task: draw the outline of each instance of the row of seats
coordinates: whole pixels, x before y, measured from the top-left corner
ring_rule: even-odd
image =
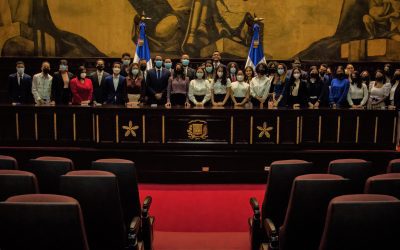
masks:
[[[261,209],[258,202],[254,197],[249,200],[254,214],[249,220],[251,244],[251,249],[276,249],[285,250],[296,249],[319,250],[338,249],[400,249],[400,242],[397,238],[400,232],[400,184],[400,173],[389,173],[375,176],[371,176],[371,163],[360,159],[343,159],[332,161],[329,165],[327,173],[315,173],[312,163],[300,160],[290,160],[273,162],[270,167],[265,194]],[[397,170],[399,161],[391,161],[390,171]]]
[[[1,168],[13,168],[9,170],[0,170],[0,199],[7,201],[0,203],[0,249],[23,249],[36,243],[37,248],[44,249],[54,246],[58,249],[119,249],[127,248],[137,249],[143,246],[147,249],[152,249],[154,219],[148,213],[151,202],[151,197],[146,198],[141,209],[137,184],[136,173],[133,162],[119,159],[104,159],[93,162],[91,170],[74,171],[73,161],[58,157],[41,157],[31,160],[29,166],[24,167],[31,172],[19,171],[17,162],[9,157],[0,157],[5,159],[6,164],[0,163]],[[373,176],[371,162],[357,159],[343,159],[331,161],[326,174],[316,173],[312,163],[300,160],[275,161],[270,166],[265,195],[261,209],[256,198],[249,199],[255,215],[249,219],[252,249],[400,249],[398,243],[394,241],[400,230],[399,224],[400,208],[400,172],[400,160],[392,160],[388,167],[388,174]],[[37,193],[45,190],[59,195],[19,195],[29,193]],[[65,248],[59,247],[67,236],[77,240],[65,243]],[[61,214],[69,220],[57,220],[56,214]],[[47,235],[42,242],[37,235]],[[348,195],[362,192],[366,194]],[[32,227],[26,226],[27,222],[31,223]],[[55,229],[66,227],[61,231]]]
[[[153,249],[153,230],[154,218],[148,214],[152,201],[151,197],[146,197],[141,208],[135,167],[133,161],[118,159],[103,159],[92,162],[91,170],[75,171],[73,163],[70,159],[59,157],[41,157],[30,160],[29,165],[23,169],[30,171],[17,170],[18,166],[15,159],[3,156],[0,163],[0,202],[0,226],[0,249],[97,249],[101,250],[118,249]],[[3,168],[12,168],[7,170]]]

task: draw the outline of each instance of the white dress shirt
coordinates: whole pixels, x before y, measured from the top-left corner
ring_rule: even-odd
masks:
[[[362,87],[360,88],[357,87],[357,84],[350,84],[349,91],[348,90],[347,100],[350,106],[354,104],[352,100],[355,99],[362,99],[361,103],[359,104],[362,105],[362,106],[366,104],[368,100],[368,88],[365,83],[362,83]]]
[[[220,79],[218,79],[215,83],[213,79],[210,84],[211,88],[214,92],[214,94],[225,94],[227,93],[227,89],[231,87],[231,82],[229,78],[228,77],[226,84],[227,85],[224,85],[222,84]]]
[[[394,85],[391,87],[389,99],[391,100],[389,101],[394,101],[394,97],[396,89],[399,83],[399,81],[396,81]]]
[[[271,78],[267,78],[266,76],[262,76],[260,77],[259,76],[252,78],[252,79],[250,83],[250,92],[251,96],[256,98],[256,97],[260,98],[265,101],[267,99],[271,85]]]
[[[204,104],[209,101],[211,97],[211,93],[210,84],[208,80],[202,79],[195,79],[190,81],[188,93],[189,100],[196,104],[200,103],[196,100],[195,96],[205,96],[202,102],[200,102]]]
[[[118,87],[119,81],[119,75],[115,76],[116,75],[113,75],[113,79],[114,89],[116,91]]]
[[[243,81],[242,82],[236,81],[231,84],[231,87],[233,94],[234,97],[242,98],[246,97],[247,94],[249,90],[250,85],[247,83]]]
[[[52,76],[48,74],[46,76],[42,73],[38,73],[33,76],[32,83],[32,93],[35,99],[35,103],[41,100],[50,100],[51,92],[52,80]]]
[[[104,71],[101,71],[97,70],[98,82],[99,86],[101,86],[101,83],[102,77],[104,73]]]
[[[19,87],[21,84],[21,80],[23,79],[24,73],[21,75],[17,73],[17,78]]]

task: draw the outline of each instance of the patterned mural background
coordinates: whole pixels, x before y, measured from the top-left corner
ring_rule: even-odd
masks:
[[[209,57],[215,49],[221,50],[225,57],[240,58],[246,57],[252,33],[251,27],[255,16],[264,18],[262,30],[264,49],[268,58],[284,60],[299,56],[305,60],[348,60],[361,61],[380,60],[384,61],[400,59],[400,32],[398,28],[400,24],[400,0],[283,0],[279,1],[271,0],[112,0],[0,0],[0,44],[1,56],[48,56],[71,57],[119,57],[124,51],[134,53],[139,16],[142,12],[151,19],[147,21],[147,31],[152,55],[159,54],[178,58],[182,52],[187,52],[193,57]]]

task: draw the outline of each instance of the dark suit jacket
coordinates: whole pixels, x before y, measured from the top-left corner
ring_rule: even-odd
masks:
[[[70,89],[64,89],[64,82],[60,73],[61,72],[55,72],[53,76],[51,90],[51,100],[56,102],[54,103],[59,104],[67,104],[72,101],[71,100],[71,96]],[[68,72],[69,81],[70,80],[72,80],[74,76],[72,73]]]
[[[95,101],[98,103],[103,104],[106,99],[104,88],[105,78],[109,76],[110,74],[104,71],[100,82],[100,84],[98,80],[98,75],[96,70],[90,77],[91,80],[93,85],[93,101]]]
[[[397,110],[399,110],[400,108],[400,89],[399,84],[396,88],[394,96],[394,105],[395,105]]]
[[[110,75],[105,78],[104,87],[104,92],[106,97],[105,102],[107,104],[115,104],[124,105],[126,102],[126,95],[127,97],[126,90],[126,81],[124,76],[119,75],[119,81],[117,89],[115,91],[113,80],[113,75]]]
[[[186,75],[184,75],[190,79],[188,80],[193,80],[196,76],[196,70],[190,67],[187,67],[187,73],[185,67],[183,68],[184,72],[183,70],[184,74],[186,71]]]
[[[302,80],[301,79],[297,97],[292,96],[293,83],[289,81],[287,81],[285,85],[284,96],[283,95],[285,105],[289,107],[291,107],[295,104],[300,104],[301,107],[307,107],[308,103],[308,99],[307,82]]]
[[[23,77],[20,82],[19,86],[18,83],[17,73],[15,73],[8,76],[8,87],[9,97],[11,102],[29,104],[34,103],[33,95],[32,94],[32,77],[26,74],[23,75]]]
[[[148,71],[147,75],[146,84],[146,94],[148,98],[148,103],[152,104],[154,103],[161,104],[166,102],[166,95],[168,84],[168,80],[170,77],[170,72],[164,68],[162,68],[161,71],[161,77],[157,78],[156,69],[152,69]],[[156,99],[154,94],[160,93],[164,94],[162,100],[158,101]]]

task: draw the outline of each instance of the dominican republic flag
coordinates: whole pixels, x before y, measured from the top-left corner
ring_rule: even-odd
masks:
[[[256,22],[253,26],[253,31],[254,31],[252,40],[246,64],[246,67],[251,66],[254,70],[256,65],[262,62],[266,63],[266,60],[264,55],[262,43],[260,41],[260,27]]]
[[[147,70],[152,69],[153,65],[152,64],[148,42],[145,31],[146,25],[142,20],[139,25],[139,37],[136,48],[135,56],[134,58],[134,62],[138,63],[140,59],[145,59],[147,62]]]

